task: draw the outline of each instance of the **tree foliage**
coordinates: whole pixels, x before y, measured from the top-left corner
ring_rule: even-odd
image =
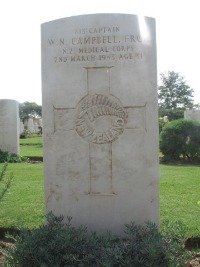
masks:
[[[159,117],[162,118],[165,116],[167,116],[169,121],[175,120],[179,119],[184,118],[184,110],[183,108],[171,109],[159,108]]]
[[[190,107],[189,108],[193,106],[193,89],[190,88],[186,83],[183,76],[180,75],[180,74],[173,71],[168,71],[167,74],[162,73],[160,74],[162,85],[158,87],[158,91],[159,105],[160,108],[169,109],[174,109],[181,108],[186,109],[184,108]]]
[[[192,120],[178,119],[180,120],[175,120],[168,123],[164,126],[160,134],[160,149],[164,156],[166,160],[170,160],[179,159],[182,157],[191,161],[196,160],[200,158],[200,122],[198,121]]]
[[[26,102],[19,104],[19,115],[21,120],[25,120],[23,119],[28,118],[32,116],[35,117],[41,117],[42,115],[42,106],[40,105],[38,105],[34,102],[30,102],[26,101]]]

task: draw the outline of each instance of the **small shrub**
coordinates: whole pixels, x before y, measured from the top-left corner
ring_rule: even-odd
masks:
[[[186,234],[188,231],[187,227],[182,223],[183,222],[178,221],[174,223],[170,223],[167,219],[162,224],[162,230],[161,232],[163,241],[164,241],[166,248],[166,252],[167,256],[170,260],[170,267],[181,267],[185,266],[185,262],[192,258],[192,253],[187,250],[186,250],[185,246],[187,238]]]
[[[163,129],[160,134],[160,149],[164,156],[166,160],[169,160],[180,159],[181,156],[190,160],[191,161],[200,158],[200,122],[191,120],[179,119],[181,120],[175,120],[168,123],[163,127]]]
[[[161,132],[163,128],[168,122],[164,121],[164,118],[163,117],[159,118],[159,122],[158,120],[159,124],[159,134]]]
[[[7,152],[9,151],[4,151],[0,150],[0,163],[8,162],[9,163],[18,163],[23,162],[27,160],[27,157],[22,157],[24,156],[17,155],[13,153]]]
[[[31,132],[29,130],[25,129],[24,130],[20,135],[20,139],[30,138],[31,136]]]
[[[127,243],[129,247],[126,253],[126,258],[125,256],[126,262],[130,264],[127,266],[156,266],[168,266],[169,260],[166,256],[166,247],[164,242],[163,242],[161,234],[160,234],[156,225],[149,222],[144,226],[136,225],[134,223],[128,225],[127,223],[125,232],[128,236]]]
[[[184,109],[180,108],[172,109],[159,108],[159,117],[162,117],[167,116],[170,122],[171,121],[181,119],[185,118],[184,117]]]
[[[66,266],[75,267],[87,267],[91,266],[96,267],[153,267],[182,266],[179,261],[183,262],[184,258],[180,256],[183,254],[183,243],[182,236],[176,235],[175,230],[170,234],[165,230],[164,234],[159,232],[155,224],[147,223],[143,226],[138,226],[133,223],[125,226],[126,238],[121,238],[117,237],[110,233],[103,235],[98,235],[94,232],[89,234],[86,227],[82,226],[75,228],[71,226],[71,219],[70,217],[65,225],[63,222],[63,216],[56,217],[51,212],[47,216],[47,224],[35,230],[23,230],[17,240],[16,246],[7,253],[4,266],[37,267],[62,267]],[[173,251],[175,247],[179,251]]]
[[[22,133],[20,135],[20,139],[26,139],[27,138],[26,134]]]
[[[0,184],[1,182],[0,191],[0,202],[9,188],[11,184],[11,182],[13,178],[13,174],[9,174],[11,175],[6,179],[6,174],[8,163],[6,163],[8,162],[4,163],[0,172]]]

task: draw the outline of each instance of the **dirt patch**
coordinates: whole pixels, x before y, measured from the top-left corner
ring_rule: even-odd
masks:
[[[196,253],[196,258],[195,258],[190,261],[186,262],[185,266],[194,267],[200,267],[200,253],[198,253],[197,255]]]
[[[12,239],[12,243],[11,241],[9,242],[0,241],[0,264],[4,262],[5,260],[5,258],[6,250],[10,249],[14,247],[14,243]]]
[[[188,238],[185,243],[185,245],[186,249],[191,250],[200,248],[200,237],[195,237],[191,238]]]
[[[43,157],[37,156],[39,157],[33,156],[30,157],[29,155],[27,162],[28,163],[33,163],[31,164],[39,163],[43,162]]]
[[[13,248],[16,241],[14,237],[20,233],[20,230],[16,228],[0,228],[0,265],[4,262],[5,258],[6,250]],[[12,236],[10,237],[6,237],[7,235]]]

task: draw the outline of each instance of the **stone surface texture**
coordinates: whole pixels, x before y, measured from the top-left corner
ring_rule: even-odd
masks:
[[[156,48],[155,25],[155,20],[152,18],[121,14],[94,14],[65,18],[42,24],[42,75],[43,109],[44,163],[46,211],[52,211],[56,214],[73,217],[72,221],[74,225],[86,224],[89,229],[104,232],[108,229],[117,234],[122,234],[124,224],[134,221],[139,225],[149,220],[159,225],[158,157],[158,131],[157,98]]]
[[[20,128],[19,111],[18,102],[14,100],[6,99],[0,99],[0,149],[3,151],[7,151],[11,153],[19,154],[19,136]]]
[[[184,118],[187,119],[197,120],[200,121],[200,110],[187,110],[185,111],[184,112]]]

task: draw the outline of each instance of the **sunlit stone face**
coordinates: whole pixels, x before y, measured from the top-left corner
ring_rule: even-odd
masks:
[[[117,234],[123,234],[124,224],[134,221],[138,224],[142,224],[146,221],[151,221],[159,224],[158,164],[158,131],[157,104],[155,22],[153,18],[140,18],[134,15],[112,14],[93,14],[62,19],[42,24],[42,31],[43,121],[44,155],[46,212],[51,210],[56,214],[63,214],[65,218],[72,216],[74,225],[86,224],[88,229],[103,232],[110,230]]]

